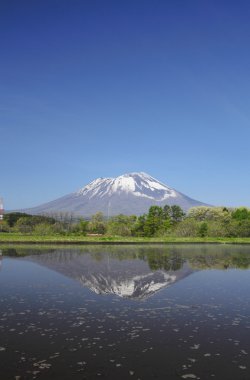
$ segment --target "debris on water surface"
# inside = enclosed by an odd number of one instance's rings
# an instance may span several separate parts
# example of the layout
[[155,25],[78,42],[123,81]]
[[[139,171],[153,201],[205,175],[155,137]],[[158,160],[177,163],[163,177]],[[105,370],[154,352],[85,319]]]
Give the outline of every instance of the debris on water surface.
[[195,350],[199,349],[200,345],[201,344],[195,344],[189,348],[191,348],[191,349]]

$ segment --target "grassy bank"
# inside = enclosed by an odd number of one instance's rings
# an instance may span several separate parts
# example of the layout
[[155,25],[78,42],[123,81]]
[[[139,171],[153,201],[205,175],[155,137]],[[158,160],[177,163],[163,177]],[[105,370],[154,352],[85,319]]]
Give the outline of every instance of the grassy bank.
[[142,237],[131,237],[109,236],[88,236],[70,235],[66,236],[58,235],[33,235],[14,233],[0,233],[0,243],[6,243],[10,244],[15,243],[25,243],[30,244],[34,243],[41,244],[140,244],[149,243],[153,244],[162,243],[212,243],[235,244],[250,244],[250,238],[213,238],[205,237],[207,238],[195,237],[170,237],[172,236],[164,237],[156,237],[152,238]]

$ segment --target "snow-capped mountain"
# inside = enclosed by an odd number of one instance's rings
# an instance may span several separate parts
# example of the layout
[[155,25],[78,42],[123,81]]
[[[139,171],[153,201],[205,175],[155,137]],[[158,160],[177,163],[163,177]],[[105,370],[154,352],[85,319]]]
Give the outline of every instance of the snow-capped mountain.
[[99,211],[103,212],[104,215],[109,216],[120,214],[124,214],[129,215],[133,214],[138,215],[148,212],[149,206],[154,205],[164,206],[166,204],[172,205],[175,204],[180,206],[185,210],[195,206],[205,205],[205,204],[190,198],[185,195],[162,183],[146,173],[141,172],[137,173],[131,173],[122,175],[115,178],[98,178],[88,184],[79,190],[56,200],[24,211],[36,214],[42,213],[65,212],[72,212],[78,215],[88,217]]
[[149,175],[143,172],[141,173],[132,173],[123,175],[116,178],[99,178],[93,181],[88,185],[78,191],[78,195],[82,196],[86,195],[90,199],[96,196],[101,198],[105,197],[105,195],[110,197],[116,194],[131,194],[137,197],[143,197],[154,200],[159,201],[163,201],[169,198],[175,198],[177,195],[176,191],[165,185],[161,183]]

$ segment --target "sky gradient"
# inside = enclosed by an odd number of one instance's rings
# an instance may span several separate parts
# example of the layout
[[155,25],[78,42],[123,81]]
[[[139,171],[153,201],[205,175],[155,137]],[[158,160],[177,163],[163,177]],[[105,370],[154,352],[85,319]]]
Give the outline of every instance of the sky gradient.
[[2,156],[1,164],[0,193],[7,209],[30,207],[52,200],[78,189],[97,177],[114,177],[128,172],[143,171],[191,197],[210,204],[234,206],[243,205],[250,206],[249,144],[250,138],[250,3],[246,1],[179,1],[135,0],[117,1],[73,0],[13,1],[3,0],[0,4],[1,65],[0,76],[0,136]]

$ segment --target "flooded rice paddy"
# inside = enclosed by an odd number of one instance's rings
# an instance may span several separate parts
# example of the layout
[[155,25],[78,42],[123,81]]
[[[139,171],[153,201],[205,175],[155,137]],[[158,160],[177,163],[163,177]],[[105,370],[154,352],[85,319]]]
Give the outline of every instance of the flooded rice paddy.
[[250,246],[207,245],[103,246],[77,247],[1,247],[0,294],[0,380],[45,379],[72,380],[97,379],[141,379],[202,379],[237,380],[250,379]]

